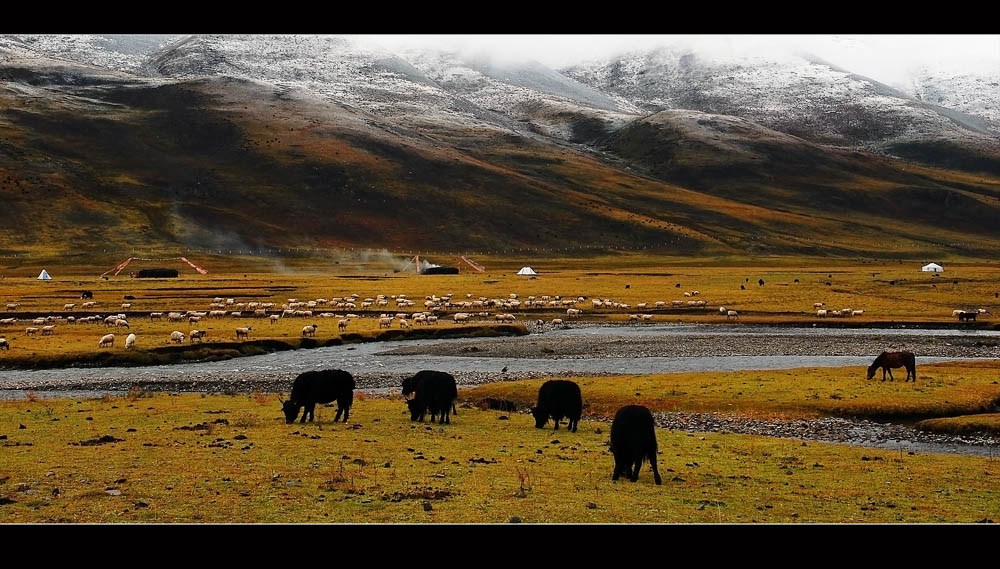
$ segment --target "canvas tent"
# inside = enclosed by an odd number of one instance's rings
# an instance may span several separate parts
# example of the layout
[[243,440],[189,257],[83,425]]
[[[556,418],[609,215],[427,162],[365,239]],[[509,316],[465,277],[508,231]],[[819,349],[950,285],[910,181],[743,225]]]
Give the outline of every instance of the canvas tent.
[[527,275],[532,276],[537,274],[531,267],[527,266],[520,268],[520,270],[515,274],[520,275]]
[[943,272],[943,267],[935,263],[930,263],[922,267],[922,272]]
[[39,280],[51,280],[51,278],[47,271],[43,269],[37,278]]

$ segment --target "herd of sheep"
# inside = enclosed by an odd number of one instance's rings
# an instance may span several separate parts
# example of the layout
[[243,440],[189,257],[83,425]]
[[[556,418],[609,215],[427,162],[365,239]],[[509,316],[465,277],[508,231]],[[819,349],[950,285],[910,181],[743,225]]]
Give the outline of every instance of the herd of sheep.
[[[420,311],[387,313],[382,311],[394,304],[397,310],[413,309],[418,304],[403,294],[366,297],[356,294],[340,297],[305,300],[289,298],[286,303],[255,301],[238,301],[234,298],[215,297],[205,310],[194,310],[147,313],[150,321],[164,321],[196,325],[206,319],[231,319],[265,318],[273,325],[286,318],[310,318],[337,319],[337,331],[346,333],[351,321],[366,316],[348,310],[371,313],[378,310],[377,320],[378,328],[385,329],[397,326],[402,329],[438,324],[446,319],[460,325],[476,321],[515,322],[518,318],[513,312],[530,310],[565,310],[567,319],[580,318],[583,312],[582,304],[589,303],[592,313],[611,311],[625,312],[628,325],[652,322],[655,315],[641,310],[674,308],[705,309],[710,303],[702,299],[643,302],[634,305],[640,312],[631,312],[634,306],[611,298],[565,297],[558,295],[529,296],[522,300],[516,292],[504,297],[475,297],[467,293],[464,299],[455,298],[454,292],[442,295],[426,295]],[[32,326],[25,327],[25,336],[55,336],[56,323],[77,324],[103,324],[108,327],[131,329],[127,315],[122,312],[106,316],[94,315],[75,317],[70,315],[39,317],[30,320]],[[866,310],[853,308],[828,309],[822,301],[813,304],[816,317],[860,317]],[[192,343],[205,341],[206,329],[192,329],[186,334],[180,330],[171,331],[168,343],[182,344],[186,338]],[[977,315],[988,314],[985,309],[974,310],[955,310],[952,315],[963,321],[975,320]],[[740,312],[720,305],[717,313],[729,320],[740,320]],[[234,329],[236,340],[249,340],[253,327],[241,326]],[[98,348],[114,348],[115,338],[113,333],[103,335],[98,342]],[[303,327],[301,333],[303,338],[315,338],[319,325],[314,323]],[[125,349],[136,348],[136,334],[130,333],[125,343]],[[127,296],[121,310],[133,310],[135,297]],[[89,300],[79,305],[83,310],[98,307],[99,301]],[[18,302],[10,302],[6,304],[7,311],[17,311],[23,306]],[[17,325],[17,318],[2,318],[0,326]],[[700,290],[683,291],[684,298],[700,297]],[[564,326],[564,318],[553,318],[547,323],[552,326]],[[63,312],[71,312],[77,309],[77,303],[64,303]],[[9,349],[7,340],[0,335],[0,350]],[[539,319],[535,321],[536,328],[543,329],[547,322]],[[92,291],[84,291],[80,298],[93,299]],[[333,311],[346,311],[341,315]]]

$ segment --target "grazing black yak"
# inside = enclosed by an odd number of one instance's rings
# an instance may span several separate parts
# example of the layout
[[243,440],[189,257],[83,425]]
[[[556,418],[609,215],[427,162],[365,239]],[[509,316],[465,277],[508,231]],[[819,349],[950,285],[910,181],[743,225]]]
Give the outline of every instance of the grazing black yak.
[[544,383],[539,390],[537,407],[532,408],[532,414],[535,418],[536,428],[543,428],[551,416],[555,424],[555,430],[558,430],[560,421],[564,416],[569,420],[568,429],[573,432],[577,432],[577,427],[582,411],[582,401],[581,390],[576,383],[566,380],[551,380]]
[[455,401],[458,396],[456,383],[454,377],[448,373],[435,371],[424,370],[419,372],[412,377],[404,379],[402,385],[402,393],[405,398],[412,394],[413,398],[407,400],[407,405],[410,411],[411,419],[423,422],[425,414],[429,411],[431,415],[431,422],[434,422],[435,416],[439,416],[438,424],[450,424],[450,412],[454,411],[457,416]]
[[307,415],[310,422],[314,420],[314,411],[316,403],[327,403],[337,400],[338,409],[334,422],[339,421],[343,412],[343,423],[348,421],[350,408],[353,402],[353,391],[355,387],[355,382],[351,374],[342,370],[325,370],[321,371],[308,371],[301,374],[295,379],[289,400],[282,402],[282,409],[285,415],[287,425],[293,423],[298,415],[300,409],[305,407],[300,423],[306,422]]
[[648,457],[656,485],[662,484],[656,461],[657,447],[653,416],[647,407],[636,405],[628,405],[618,410],[612,422],[610,437],[610,450],[614,456],[615,464],[612,480],[616,481],[622,473],[633,482],[637,481],[639,472],[644,460]]

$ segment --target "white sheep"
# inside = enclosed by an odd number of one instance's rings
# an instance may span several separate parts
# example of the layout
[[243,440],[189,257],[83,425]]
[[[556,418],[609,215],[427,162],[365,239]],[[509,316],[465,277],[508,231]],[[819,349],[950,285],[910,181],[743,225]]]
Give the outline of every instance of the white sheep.
[[32,335],[36,335],[39,329],[36,327],[28,327],[27,326],[25,335],[28,336]]
[[170,341],[178,344],[183,343],[184,338],[184,334],[179,331],[173,331],[170,336]]
[[107,346],[113,347],[115,338],[114,334],[108,334],[104,336],[99,340],[99,348]]
[[739,319],[739,315],[737,311],[735,310],[728,310],[727,313],[727,320],[732,319]]
[[42,327],[42,334],[43,336],[48,335],[53,335],[54,333],[55,326],[53,325],[50,325]]
[[127,337],[125,341],[125,349],[128,350],[135,348],[136,336],[134,333],[130,333]]
[[8,342],[5,337],[0,337],[0,349],[9,350],[10,346]]
[[[280,319],[280,315],[274,314],[269,317],[270,323],[272,324],[276,324]],[[323,315],[326,316],[326,314]]]
[[819,317],[825,317],[828,315],[828,311],[825,309],[818,309],[816,312],[816,316]]
[[394,318],[386,317],[380,317],[378,323],[380,328],[390,328]]
[[190,343],[194,343],[196,338],[199,343],[203,342],[206,334],[206,330],[191,330],[189,334]]
[[348,326],[349,322],[349,319],[345,318],[338,321],[338,330],[342,332],[346,330]]
[[313,323],[315,324],[304,326],[301,333],[303,337],[315,337],[318,326],[318,324]]
[[74,309],[76,305],[75,303],[70,303],[72,304],[65,304],[64,306],[64,310],[72,310]]
[[235,329],[236,335],[236,339],[238,340],[242,337],[249,340],[249,332],[252,331],[252,327],[241,327]]
[[554,326],[559,326],[563,325],[563,320],[558,318],[556,318],[551,321],[551,325]]

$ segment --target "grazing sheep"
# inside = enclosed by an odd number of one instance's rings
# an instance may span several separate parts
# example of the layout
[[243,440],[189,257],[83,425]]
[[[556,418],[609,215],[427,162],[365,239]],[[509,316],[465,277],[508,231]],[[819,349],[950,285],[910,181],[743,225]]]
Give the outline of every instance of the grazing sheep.
[[130,333],[127,337],[125,343],[125,349],[128,350],[135,348],[136,336],[134,333]]
[[25,336],[36,335],[39,329],[36,327],[27,327]]
[[55,326],[53,325],[50,325],[42,327],[42,334],[40,334],[44,336],[47,335],[53,335],[54,333]]
[[726,307],[723,306],[719,308],[720,315],[725,315],[727,314],[727,310]]
[[410,325],[408,321],[404,319],[399,321],[401,330],[402,329],[409,329]]
[[184,342],[184,334],[179,331],[173,331],[170,336],[170,341],[180,344]]
[[15,324],[16,322],[16,318],[6,318],[4,319],[0,319],[0,325],[8,325]]
[[194,343],[197,338],[198,343],[202,343],[206,334],[206,330],[191,330],[189,334],[190,343]]
[[861,316],[863,315],[865,311],[863,309],[859,309],[857,310],[853,310],[852,312],[852,316]]
[[825,317],[828,315],[828,311],[825,309],[820,309],[816,311],[817,318],[818,317]]
[[825,303],[821,302],[817,302],[813,305],[815,309],[819,309],[823,308],[824,305],[825,307]]
[[76,304],[75,303],[71,303],[69,304],[65,304],[64,306],[64,310],[72,310],[75,308]]
[[460,323],[465,324],[470,318],[470,314],[466,313],[457,313],[452,317],[456,323]]
[[[563,325],[563,320],[558,318],[551,320],[551,325],[554,326],[559,326]],[[538,322],[542,322],[540,319]]]
[[104,336],[99,340],[99,348],[107,346],[113,347],[115,338],[114,334],[108,334]]
[[615,481],[623,474],[633,482],[637,481],[639,472],[644,461],[648,459],[657,485],[663,484],[656,463],[657,447],[653,416],[647,407],[636,405],[629,405],[619,409],[613,420],[610,435],[610,449],[614,457],[615,465],[612,480]]
[[567,308],[567,316],[573,318],[579,318],[581,313],[580,309],[569,308],[568,310]]
[[8,311],[13,311],[17,310],[20,306],[20,304],[18,303],[9,303],[5,306]]
[[10,347],[9,343],[8,342],[5,338],[0,337],[0,349],[7,350],[9,351]]
[[124,310],[128,310],[132,308],[132,303],[124,303],[121,305],[121,309]]
[[123,327],[130,328],[129,324],[127,320],[120,318],[116,318],[114,323],[116,327]]
[[[279,321],[280,317],[281,316],[276,314],[269,317],[270,323],[271,324],[275,324]],[[326,316],[325,313],[324,316]]]
[[241,327],[236,329],[236,338],[238,341],[241,337],[249,340],[249,332],[252,331],[252,327]]
[[317,328],[318,328],[318,324],[314,324],[312,325],[308,325],[303,327],[302,332],[302,337],[315,337]]
[[727,320],[731,319],[735,319],[737,320],[739,319],[739,315],[737,311],[733,310],[728,310],[727,313]]
[[378,322],[380,328],[391,328],[391,326],[393,319],[389,317],[381,317]]
[[199,322],[201,318],[198,316],[189,316],[189,324],[193,324]]
[[39,325],[43,325],[47,321],[46,318],[37,318],[32,321],[33,324]]
[[162,320],[163,314],[164,313],[158,312],[151,312],[150,315],[150,321],[157,320]]
[[338,321],[338,330],[342,332],[346,330],[348,326],[349,322],[349,319],[345,318]]

